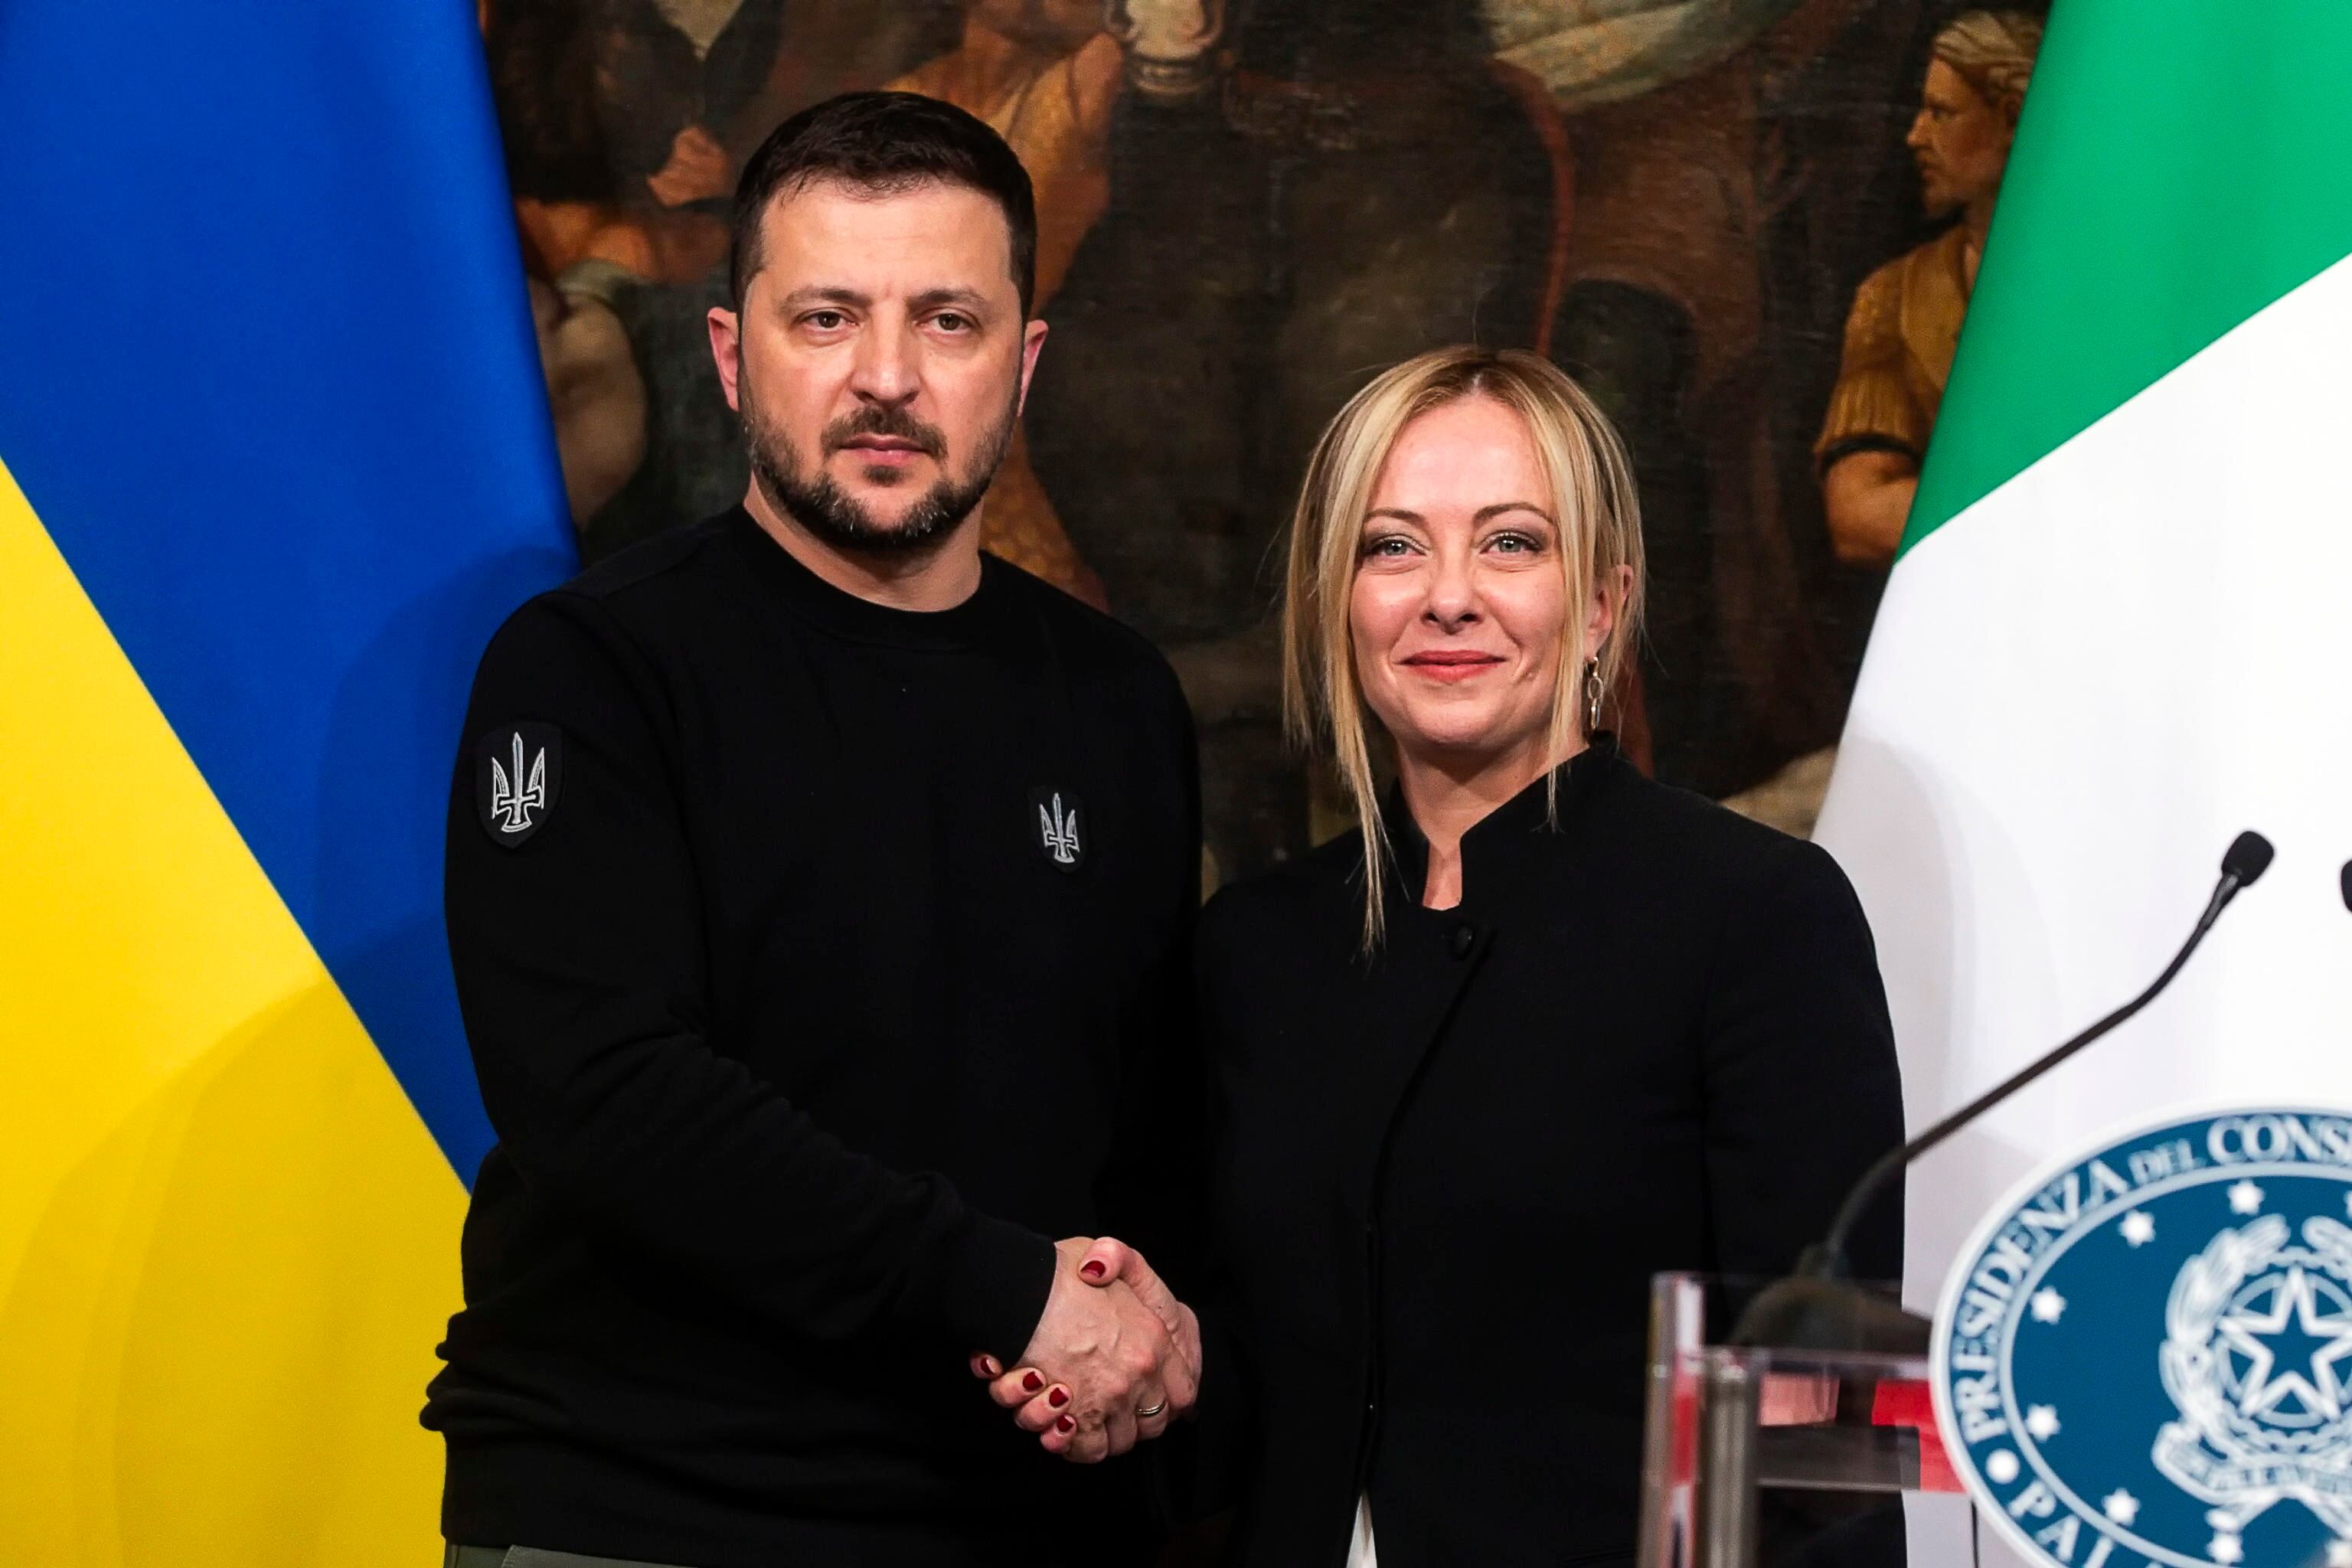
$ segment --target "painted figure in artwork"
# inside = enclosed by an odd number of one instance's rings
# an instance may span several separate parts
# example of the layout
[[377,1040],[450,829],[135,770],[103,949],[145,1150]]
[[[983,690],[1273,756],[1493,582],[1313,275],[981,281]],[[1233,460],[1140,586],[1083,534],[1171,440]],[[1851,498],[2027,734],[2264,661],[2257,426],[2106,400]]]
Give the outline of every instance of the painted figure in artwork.
[[1937,35],[1908,139],[1930,216],[1958,215],[1946,232],[1873,272],[1859,288],[1848,317],[1841,370],[1815,448],[1829,531],[1839,558],[1856,564],[1891,562],[1899,543],[1932,426],[1942,398],[2043,26],[2040,17],[2014,11],[1973,11],[1958,17]]
[[[1801,833],[1811,821],[1864,642],[1932,420],[2040,26],[2008,9],[1943,23],[1974,0],[478,0],[565,485],[588,562],[730,504],[748,481],[739,427],[711,376],[704,318],[727,298],[723,243],[740,163],[782,118],[842,89],[897,87],[955,103],[992,126],[1024,160],[1038,196],[1037,302],[1055,342],[985,505],[983,547],[1144,631],[1177,668],[1200,729],[1207,837],[1216,876],[1242,874],[1304,851],[1338,821],[1279,737],[1268,573],[1309,439],[1373,368],[1450,340],[1536,351],[1578,376],[1624,434],[1636,467],[1661,609],[1609,717],[1628,752],[1662,777]],[[1913,161],[1950,234],[1870,274],[1921,237]]]
[[[1034,183],[1039,226],[1034,307],[1042,314],[1060,286],[1074,255],[1110,201],[1108,146],[1112,111],[1126,71],[1120,42],[1108,31],[1102,0],[969,0],[956,46],[886,85],[952,102],[987,122],[1018,153]],[[982,512],[985,549],[1100,607],[1105,602],[1101,582],[1078,554],[1031,464],[1025,434],[1017,431]]]
[[[701,350],[701,295],[726,256],[734,163],[709,123],[730,61],[738,73],[774,40],[748,6],[713,17],[708,6],[681,8],[698,28],[689,34],[656,0],[488,0],[479,10],[564,486],[584,553],[593,559],[685,515],[721,507],[747,473],[704,363],[684,361],[681,349]],[[698,483],[684,509],[673,504],[681,490]]]

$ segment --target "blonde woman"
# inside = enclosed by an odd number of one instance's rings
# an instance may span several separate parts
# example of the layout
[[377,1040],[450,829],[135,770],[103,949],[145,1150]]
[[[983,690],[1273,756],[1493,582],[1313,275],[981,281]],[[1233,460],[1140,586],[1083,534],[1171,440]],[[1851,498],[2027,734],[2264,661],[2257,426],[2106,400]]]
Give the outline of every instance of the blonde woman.
[[[1633,1553],[1649,1278],[1662,1268],[1777,1273],[1825,1228],[1845,1186],[1902,1133],[1896,1065],[1870,935],[1849,885],[1825,852],[1642,776],[1595,727],[1601,696],[1634,649],[1643,584],[1637,507],[1621,441],[1586,395],[1545,359],[1455,348],[1421,356],[1378,377],[1342,409],[1316,448],[1293,526],[1284,621],[1290,719],[1301,738],[1329,746],[1353,796],[1360,829],[1212,901],[1199,940],[1203,1022],[1213,1075],[1208,1204],[1218,1257],[1215,1281],[1168,1280],[1198,1299],[1207,1345],[1195,1437],[1229,1451],[1238,1502],[1233,1560],[1290,1568],[1630,1562]],[[1895,1205],[1853,1249],[1858,1272],[1896,1273]],[[1108,1276],[1145,1274],[1133,1253],[1097,1242]],[[1373,756],[1392,752],[1395,786],[1376,788]],[[1061,1443],[1041,1402],[1022,1421]]]

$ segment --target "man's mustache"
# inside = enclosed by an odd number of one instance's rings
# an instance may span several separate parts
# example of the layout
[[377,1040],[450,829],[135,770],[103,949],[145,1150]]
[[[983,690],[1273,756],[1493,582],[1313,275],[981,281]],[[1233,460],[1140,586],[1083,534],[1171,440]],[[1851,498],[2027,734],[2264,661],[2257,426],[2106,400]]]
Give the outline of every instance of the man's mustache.
[[936,461],[943,457],[946,444],[942,433],[899,408],[868,405],[827,426],[822,439],[826,456],[842,449],[850,440],[862,437],[880,437],[909,442]]

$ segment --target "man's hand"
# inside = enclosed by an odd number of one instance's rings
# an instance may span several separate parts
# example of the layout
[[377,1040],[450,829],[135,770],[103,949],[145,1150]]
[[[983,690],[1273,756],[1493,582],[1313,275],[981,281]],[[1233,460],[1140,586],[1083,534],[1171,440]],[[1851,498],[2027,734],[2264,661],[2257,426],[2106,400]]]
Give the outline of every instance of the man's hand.
[[1193,1372],[1196,1384],[1203,1367],[1199,1321],[1192,1310],[1176,1298],[1140,1253],[1112,1237],[1095,1239],[1079,1266],[1079,1278],[1100,1288],[1123,1280],[1161,1321]]
[[1113,1241],[1077,1237],[1057,1243],[1057,1268],[1045,1310],[1018,1366],[1003,1372],[990,1356],[973,1359],[974,1375],[994,1378],[990,1394],[1050,1451],[1081,1463],[1097,1462],[1158,1435],[1197,1398],[1198,1331],[1191,1311],[1174,1300],[1139,1256]]

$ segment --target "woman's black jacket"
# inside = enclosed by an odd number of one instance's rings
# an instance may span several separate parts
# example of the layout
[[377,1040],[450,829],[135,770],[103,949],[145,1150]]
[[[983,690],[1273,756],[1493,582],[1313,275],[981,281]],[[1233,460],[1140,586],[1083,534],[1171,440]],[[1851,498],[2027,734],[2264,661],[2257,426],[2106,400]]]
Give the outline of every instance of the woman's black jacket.
[[[1392,797],[1386,940],[1364,957],[1361,841],[1354,834],[1216,897],[1204,915],[1199,955],[1210,1070],[1211,1354],[1198,1438],[1238,1493],[1234,1561],[1286,1568],[1339,1568],[1360,1492],[1368,1492],[1381,1568],[1556,1563],[1631,1557],[1636,1522],[1649,1279],[1666,1268],[1775,1275],[1822,1233],[1853,1178],[1903,1135],[1900,1089],[1885,1003],[1865,919],[1844,877],[1824,851],[1643,777],[1604,741],[1560,769],[1554,813],[1541,780],[1465,835],[1463,902],[1443,912],[1418,906],[1427,848]],[[1891,1193],[1850,1246],[1858,1275],[1898,1272],[1900,1196]]]

